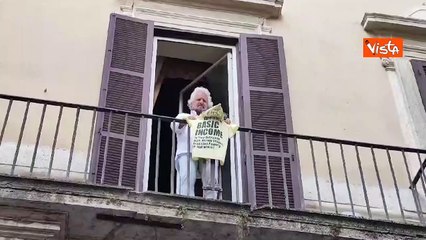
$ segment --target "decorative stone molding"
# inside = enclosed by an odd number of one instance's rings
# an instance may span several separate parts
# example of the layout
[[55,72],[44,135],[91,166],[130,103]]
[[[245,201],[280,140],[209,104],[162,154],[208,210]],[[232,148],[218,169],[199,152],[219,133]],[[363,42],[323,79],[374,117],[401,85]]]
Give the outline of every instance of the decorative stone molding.
[[418,46],[414,45],[404,44],[404,56],[409,58],[420,59],[426,59],[426,47]]
[[386,70],[387,71],[395,71],[395,65],[393,60],[389,58],[381,58],[382,64],[382,65]]
[[365,31],[373,33],[396,33],[400,35],[408,34],[426,37],[426,20],[392,15],[377,13],[365,13],[364,17],[361,23]]
[[248,16],[238,17],[240,14],[231,13],[227,13],[219,11],[214,11],[215,15],[210,14],[210,16],[204,14],[207,10],[211,13],[210,9],[192,9],[187,6],[183,7],[165,4],[161,4],[137,0],[135,1],[127,0],[120,6],[121,14],[127,15],[147,20],[151,20],[155,22],[156,26],[187,30],[227,36],[239,36],[240,33],[271,34],[272,28],[265,24],[265,19],[254,16]]
[[413,8],[409,13],[408,11],[407,17],[411,17],[415,18],[426,19],[425,17],[426,9],[426,2],[423,2],[421,5],[415,8]]
[[23,208],[0,206],[0,239],[23,239],[46,240],[66,240],[66,230],[67,214],[63,213],[54,213],[46,211],[42,211],[29,208]]
[[242,29],[247,30],[254,30],[261,26],[260,25],[251,23],[230,21],[223,19],[216,18],[212,18],[180,13],[174,12],[170,12],[159,10],[140,7],[135,8],[135,14],[141,14],[141,15],[157,17],[165,18],[176,21],[178,20],[187,21],[191,21],[202,24],[210,24],[219,26],[223,26]]
[[266,33],[270,34],[272,31],[272,27],[266,25],[265,20],[264,18],[263,21],[260,27],[260,31],[258,31],[262,33]]
[[158,2],[178,5],[190,7],[202,8],[206,8],[226,11],[230,12],[246,14],[252,15],[264,18],[277,18],[281,15],[281,11],[283,6],[283,0],[145,0],[147,1]]

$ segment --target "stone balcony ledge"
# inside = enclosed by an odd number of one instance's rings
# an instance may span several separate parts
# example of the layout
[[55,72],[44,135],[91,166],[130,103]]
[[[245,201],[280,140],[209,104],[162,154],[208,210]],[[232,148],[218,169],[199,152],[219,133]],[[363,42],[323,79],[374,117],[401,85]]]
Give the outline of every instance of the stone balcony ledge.
[[[173,240],[188,239],[263,239],[267,240],[280,239],[308,240],[321,239],[426,239],[426,229],[419,226],[379,221],[294,210],[266,209],[251,210],[250,205],[246,204],[240,204],[224,201],[211,201],[198,198],[190,198],[173,195],[153,193],[137,193],[128,189],[34,179],[4,176],[0,176],[0,218],[2,218],[3,208],[27,211],[57,213],[67,217],[67,223],[66,232],[69,239],[88,239],[92,240],[109,239],[169,239]],[[14,220],[20,223],[19,216]]]

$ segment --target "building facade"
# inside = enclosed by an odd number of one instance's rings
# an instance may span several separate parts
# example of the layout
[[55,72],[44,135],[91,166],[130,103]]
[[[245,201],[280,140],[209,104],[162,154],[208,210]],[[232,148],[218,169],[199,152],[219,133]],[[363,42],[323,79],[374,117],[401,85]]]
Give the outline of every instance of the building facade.
[[[0,237],[24,239],[299,239],[425,239],[426,179],[423,172],[426,151],[426,8],[422,1],[403,2],[399,1],[287,1],[264,0],[244,1],[161,0],[53,1],[0,1],[1,56],[0,61],[0,158],[1,188]],[[211,91],[214,103],[221,103],[231,120],[240,125],[240,131],[230,141],[225,165],[221,168],[221,198],[214,201],[175,195],[176,176],[174,159],[176,140],[169,126],[179,112],[188,111],[185,104],[194,86],[205,86]],[[404,39],[404,58],[363,58],[363,37],[399,37]]]

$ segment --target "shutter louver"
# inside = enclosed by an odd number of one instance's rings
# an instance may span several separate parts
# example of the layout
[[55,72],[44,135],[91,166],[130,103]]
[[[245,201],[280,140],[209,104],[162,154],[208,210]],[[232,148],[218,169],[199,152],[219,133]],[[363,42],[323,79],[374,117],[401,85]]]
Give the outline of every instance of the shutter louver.
[[[108,36],[100,101],[100,106],[120,110],[132,112],[148,112],[150,77],[150,67],[152,55],[153,33],[153,23],[115,14],[111,14]],[[94,162],[95,178],[95,183],[101,183],[102,173],[104,168],[103,184],[118,186],[119,178],[125,125],[125,116],[117,113],[101,113],[97,123],[100,133],[95,140]],[[142,186],[147,122],[137,117],[127,116],[127,130],[123,158],[123,164],[122,185],[134,188],[140,191],[144,188]],[[110,126],[108,131],[109,122]]]
[[[293,131],[292,127],[288,89],[282,38],[269,36],[243,35],[240,39],[241,56],[240,60],[242,77],[241,81],[243,98],[244,124],[248,127],[261,130],[269,130],[289,133]],[[255,179],[250,180],[256,189],[249,196],[250,200],[255,207],[260,207],[269,204],[267,169],[268,160],[269,162],[272,203],[274,207],[286,207],[284,178],[286,182],[290,208],[300,208],[302,199],[301,194],[300,168],[296,153],[295,144],[293,139],[282,138],[282,146],[280,142],[280,137],[276,135],[266,135],[266,141],[267,147],[265,147],[265,135],[254,133],[251,138],[246,139],[247,144],[246,155],[253,164],[248,164],[247,175]]]

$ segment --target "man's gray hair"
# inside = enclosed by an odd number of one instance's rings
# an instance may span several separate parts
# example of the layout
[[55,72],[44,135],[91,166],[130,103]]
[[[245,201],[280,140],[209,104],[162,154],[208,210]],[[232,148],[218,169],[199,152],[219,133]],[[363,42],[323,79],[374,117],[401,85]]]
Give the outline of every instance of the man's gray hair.
[[200,92],[204,93],[207,97],[207,104],[208,108],[211,108],[213,106],[212,97],[211,99],[211,94],[208,89],[207,89],[203,87],[198,87],[194,89],[190,96],[190,99],[188,101],[188,106],[191,110],[191,107],[192,103],[196,100],[195,98],[197,93]]

